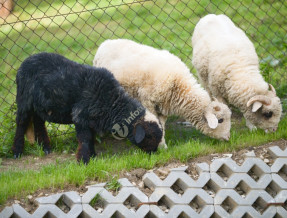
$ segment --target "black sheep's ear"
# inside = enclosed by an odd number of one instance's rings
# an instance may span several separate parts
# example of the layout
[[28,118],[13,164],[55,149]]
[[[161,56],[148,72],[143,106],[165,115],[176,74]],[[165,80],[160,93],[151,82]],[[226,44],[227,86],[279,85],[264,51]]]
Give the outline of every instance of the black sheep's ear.
[[144,128],[140,125],[139,124],[136,126],[135,139],[136,143],[138,143],[142,142],[145,136],[145,132]]

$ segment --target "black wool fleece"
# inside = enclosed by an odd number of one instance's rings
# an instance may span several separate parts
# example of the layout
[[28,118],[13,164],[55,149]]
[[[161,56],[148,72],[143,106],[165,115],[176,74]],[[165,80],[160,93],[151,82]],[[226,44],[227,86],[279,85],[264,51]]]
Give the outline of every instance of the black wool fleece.
[[[17,87],[17,95],[16,100],[18,108],[16,121],[17,125],[13,148],[14,156],[18,157],[23,153],[24,143],[24,135],[28,127],[30,122],[33,122],[35,138],[43,147],[46,154],[51,152],[50,142],[45,125],[45,121],[63,124],[75,124],[79,144],[77,156],[78,161],[83,160],[86,164],[89,160],[90,156],[95,156],[94,143],[94,133],[99,133],[105,131],[112,131],[114,124],[125,124],[128,128],[128,133],[127,138],[132,142],[147,152],[156,151],[162,135],[162,130],[156,122],[143,120],[146,112],[141,103],[129,96],[114,77],[107,69],[101,68],[96,68],[71,61],[60,55],[52,53],[39,53],[28,58],[22,63],[18,71],[16,79]],[[139,109],[140,108],[141,113],[130,123],[125,122],[131,113]]]

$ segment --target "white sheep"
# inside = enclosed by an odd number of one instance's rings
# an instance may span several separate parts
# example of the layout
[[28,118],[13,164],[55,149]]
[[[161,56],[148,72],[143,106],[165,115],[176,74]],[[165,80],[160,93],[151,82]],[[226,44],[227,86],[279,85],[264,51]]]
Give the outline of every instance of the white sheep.
[[[228,140],[230,136],[230,122],[231,112],[227,106],[217,101],[211,101],[210,96],[197,82],[187,67],[179,58],[165,50],[161,50],[145,45],[139,44],[133,41],[125,39],[118,39],[114,40],[107,40],[100,45],[93,61],[94,66],[107,68],[113,73],[116,78],[130,95],[140,100],[143,105],[159,118],[164,128],[167,116],[174,114],[182,117],[189,121],[198,129],[203,133],[211,137]],[[163,135],[161,145],[166,147]]]
[[192,37],[193,55],[192,62],[196,69],[201,83],[208,92],[220,101],[225,103],[226,101],[230,104],[240,109],[246,120],[246,124],[249,129],[256,129],[256,127],[263,129],[267,132],[272,131],[276,131],[281,116],[282,110],[280,99],[276,96],[276,92],[274,88],[271,84],[266,83],[260,73],[258,57],[253,44],[242,30],[235,26],[233,22],[225,15],[218,15],[210,14],[200,19],[196,26]]

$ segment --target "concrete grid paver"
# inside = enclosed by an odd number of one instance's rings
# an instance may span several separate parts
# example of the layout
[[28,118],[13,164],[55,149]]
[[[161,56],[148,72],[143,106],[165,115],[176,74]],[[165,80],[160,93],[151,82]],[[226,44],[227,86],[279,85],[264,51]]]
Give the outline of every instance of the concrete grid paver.
[[[283,152],[279,147],[275,146],[269,148],[268,152],[275,160],[271,167],[267,165],[264,161],[256,157],[254,152],[250,152],[245,155],[245,161],[240,166],[230,158],[225,158],[215,159],[209,166],[206,162],[195,165],[200,177],[196,180],[186,173],[187,166],[171,169],[169,174],[166,178],[162,180],[153,172],[146,173],[143,177],[143,181],[146,186],[155,190],[149,197],[125,178],[118,180],[122,187],[116,197],[104,188],[106,183],[102,183],[89,186],[87,191],[81,196],[76,192],[67,192],[35,199],[39,206],[32,215],[29,213],[18,204],[7,207],[0,213],[0,218],[19,217],[87,217],[188,217],[273,217],[287,217],[287,171],[287,148]],[[89,204],[96,195],[99,195],[104,202],[103,209],[98,211]],[[217,187],[214,194],[210,195],[204,188],[210,181],[213,185]],[[126,204],[127,199],[132,199],[136,204],[143,203],[140,207],[128,208]],[[62,211],[56,204],[60,199],[69,207],[69,211]],[[241,182],[247,188],[247,193],[240,195],[236,189]],[[179,194],[174,191],[172,187],[175,183],[183,190],[183,194]],[[248,174],[252,170],[258,173],[258,177],[257,181]],[[157,205],[148,204],[155,201]],[[225,176],[220,175],[219,171],[223,172]],[[165,205],[164,210],[160,204]]]

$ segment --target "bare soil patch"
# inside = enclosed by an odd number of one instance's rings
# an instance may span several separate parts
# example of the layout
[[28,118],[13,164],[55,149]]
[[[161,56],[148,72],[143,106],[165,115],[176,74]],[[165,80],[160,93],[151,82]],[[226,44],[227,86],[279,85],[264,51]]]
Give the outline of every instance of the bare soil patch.
[[65,162],[66,161],[75,160],[75,154],[62,154],[52,153],[48,155],[41,157],[37,157],[30,155],[24,155],[20,158],[16,159],[12,158],[3,158],[0,167],[0,173],[5,171],[12,170],[38,170],[43,166],[50,164],[55,164],[56,162],[61,163]]

